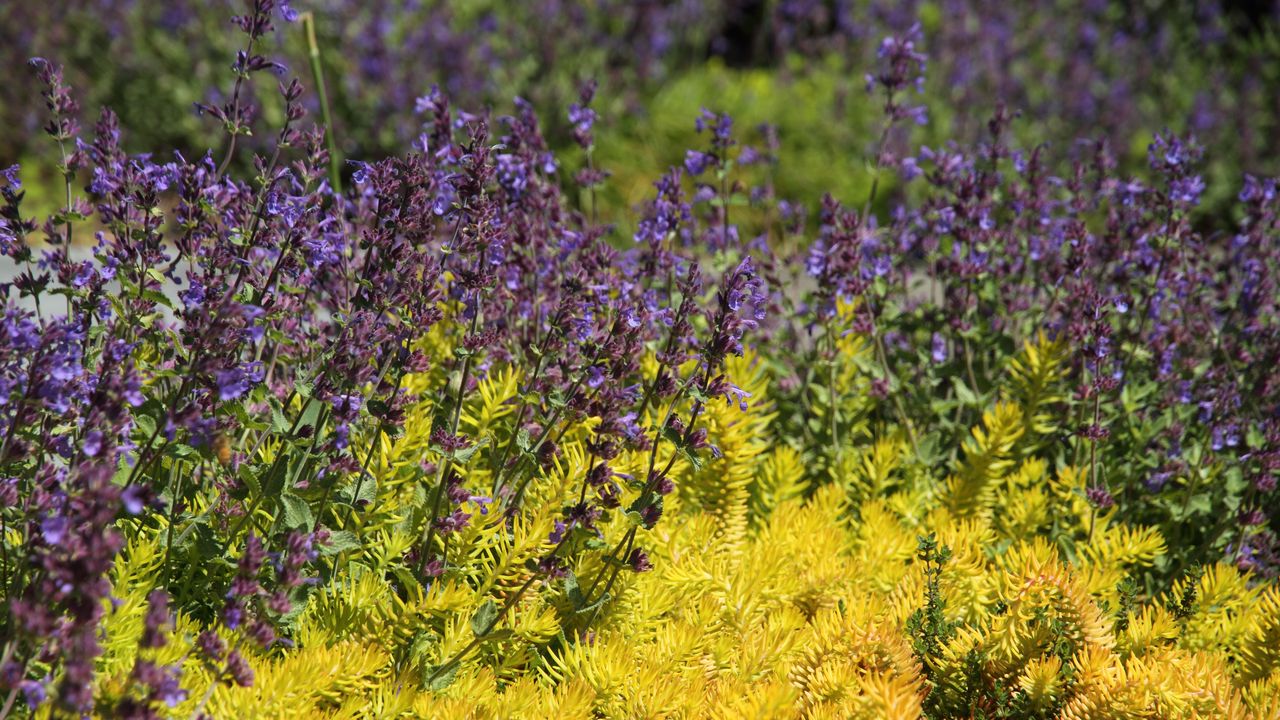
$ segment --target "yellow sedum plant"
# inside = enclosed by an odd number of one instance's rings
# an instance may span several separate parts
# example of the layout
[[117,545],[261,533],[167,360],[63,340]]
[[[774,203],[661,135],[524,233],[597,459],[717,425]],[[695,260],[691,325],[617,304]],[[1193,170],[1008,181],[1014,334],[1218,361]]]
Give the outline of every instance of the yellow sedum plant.
[[[556,461],[525,489],[534,510],[511,519],[484,515],[452,540],[458,573],[427,588],[399,581],[403,552],[415,541],[410,514],[416,490],[401,472],[425,452],[429,400],[410,410],[406,436],[383,444],[372,465],[371,508],[343,528],[362,541],[328,557],[336,572],[290,619],[290,644],[271,652],[248,655],[256,680],[249,688],[216,683],[191,650],[193,622],[179,616],[168,647],[138,650],[145,599],[164,551],[156,535],[138,531],[112,576],[114,603],[102,627],[105,652],[98,665],[103,702],[127,692],[129,670],[140,652],[165,663],[183,662],[187,701],[168,709],[170,717],[259,718],[862,718],[981,717],[1085,719],[1197,718],[1280,719],[1280,591],[1225,563],[1188,576],[1162,597],[1133,597],[1123,581],[1165,554],[1164,541],[1154,529],[1113,525],[1082,501],[1086,472],[1039,455],[1040,440],[1054,430],[1040,409],[1060,390],[1060,347],[1042,337],[1027,346],[999,400],[984,413],[941,484],[923,489],[911,479],[911,446],[899,429],[858,427],[870,437],[852,444],[834,482],[812,484],[798,450],[771,440],[770,376],[751,354],[731,361],[727,371],[752,398],[746,409],[716,401],[704,418],[719,457],[700,465],[676,461],[677,490],[666,506],[667,520],[641,535],[655,569],[619,575],[610,600],[585,615],[569,601],[566,582],[535,575],[530,564],[546,548],[557,503],[572,494],[589,461],[583,446],[591,418],[564,436]],[[519,382],[513,371],[497,368],[484,379],[460,417],[470,432],[483,438],[510,409]],[[489,600],[505,608],[493,631],[478,641],[472,617]],[[588,554],[573,570],[580,579],[598,575],[601,558]],[[618,512],[602,530],[618,538],[631,521]],[[646,458],[622,456],[617,466],[642,471]],[[484,465],[464,468],[483,487]],[[462,650],[461,659],[442,676],[436,670]],[[926,534],[940,551],[922,552]]]

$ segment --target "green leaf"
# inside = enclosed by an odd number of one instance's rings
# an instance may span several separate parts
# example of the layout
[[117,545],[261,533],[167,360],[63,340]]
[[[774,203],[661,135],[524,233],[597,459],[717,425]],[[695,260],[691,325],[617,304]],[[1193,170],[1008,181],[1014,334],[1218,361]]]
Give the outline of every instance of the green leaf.
[[291,529],[298,528],[309,528],[313,526],[314,520],[309,504],[303,499],[289,492],[281,493],[281,500],[284,511],[282,518],[286,527]]
[[414,587],[420,582],[407,567],[401,566],[391,567],[391,572],[402,586],[407,587]]
[[976,406],[978,403],[978,397],[964,382],[957,377],[953,377],[953,384],[956,391],[957,397],[961,403],[971,406]]
[[454,462],[461,464],[467,463],[471,458],[485,443],[477,443],[458,450],[452,453]]
[[700,388],[693,386],[686,391],[690,398],[704,405],[706,405],[710,403],[711,398],[704,393]]
[[496,604],[492,599],[488,599],[475,612],[470,621],[471,628],[476,637],[483,637],[492,631],[498,617],[498,608]]
[[309,402],[304,404],[304,409],[299,427],[306,426],[316,426],[321,409],[322,402]]
[[198,451],[193,447],[184,443],[176,442],[172,442],[166,449],[165,455],[174,458],[186,458],[198,455]]
[[359,550],[362,546],[360,540],[352,531],[346,530],[339,530],[329,532],[329,541],[327,545],[321,546],[320,551],[320,555],[335,555],[344,552]]
[[[359,483],[359,493],[351,498],[350,504],[354,507],[359,506],[361,502],[371,503],[376,500],[378,485],[376,478],[369,472],[363,479],[363,483]],[[352,484],[350,493],[355,494],[356,490],[356,486]]]
[[575,609],[580,608],[585,602],[585,598],[582,593],[576,577],[572,570],[567,570],[564,580],[564,587],[566,596],[572,604]]
[[698,453],[690,448],[686,447],[681,447],[680,450],[683,455],[687,458],[695,470],[699,470],[704,466],[704,461]]
[[437,674],[437,667],[430,667],[426,669],[425,678],[431,678],[427,688],[432,691],[441,691],[445,689],[455,681],[458,671],[459,663],[455,663],[446,670]]
[[271,429],[273,433],[282,435],[288,432],[292,425],[290,421],[279,408],[273,408],[271,414],[272,418]]
[[262,496],[263,491],[257,475],[245,466],[242,471],[237,474],[248,488],[252,497],[258,497]]
[[146,415],[137,415],[134,418],[135,427],[139,430],[144,441],[152,436],[156,428],[156,420],[150,416]]
[[202,561],[222,560],[223,544],[213,530],[206,524],[193,524],[195,536],[195,549]]

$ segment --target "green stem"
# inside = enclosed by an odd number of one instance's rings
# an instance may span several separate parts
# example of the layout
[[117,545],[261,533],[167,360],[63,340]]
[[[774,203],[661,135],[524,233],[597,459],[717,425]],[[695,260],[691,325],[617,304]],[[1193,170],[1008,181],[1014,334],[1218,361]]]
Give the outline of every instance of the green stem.
[[304,12],[300,16],[307,38],[310,65],[319,101],[329,155],[329,179],[335,194],[340,196],[342,192],[338,150],[336,144],[334,126],[332,120],[318,43],[316,37],[314,15],[310,12]]
[[834,451],[834,466],[831,479],[840,483],[843,472],[843,448],[842,439],[839,433],[839,405],[837,401],[837,392],[835,372],[835,365],[838,354],[837,344],[834,335],[833,324],[828,323],[827,336],[831,357],[827,359],[829,407],[829,420],[831,439]]
[[[427,563],[435,533],[435,523],[440,511],[444,494],[443,488],[452,467],[452,454],[442,459],[439,466],[434,491],[431,514],[428,518],[423,540],[424,569]],[[453,408],[451,413],[449,433],[452,437],[457,434],[462,406],[465,400],[466,387],[470,379],[474,354],[469,352],[464,358]],[[468,335],[475,336],[480,328],[483,295],[476,289],[476,306],[471,319]],[[482,249],[478,265],[482,266],[485,261],[485,254]],[[442,557],[442,561],[448,560]]]
[[166,540],[166,545],[163,562],[161,568],[161,577],[167,581],[169,576],[169,565],[173,547],[173,537],[176,531],[177,508],[180,501],[181,493],[182,477],[179,472],[181,465],[180,461],[175,460],[171,467],[171,475],[169,484],[171,493]]

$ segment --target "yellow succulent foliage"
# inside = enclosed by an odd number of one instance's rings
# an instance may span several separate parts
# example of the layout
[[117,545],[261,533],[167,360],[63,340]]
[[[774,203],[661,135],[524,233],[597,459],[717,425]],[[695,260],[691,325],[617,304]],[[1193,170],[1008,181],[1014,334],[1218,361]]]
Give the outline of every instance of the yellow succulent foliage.
[[[179,617],[169,647],[146,651],[167,662],[182,662],[190,697],[168,713],[187,718],[199,707],[214,718],[902,718],[974,716],[1074,719],[1165,718],[1280,718],[1280,591],[1224,563],[1175,585],[1166,597],[1136,599],[1120,623],[1119,583],[1165,553],[1164,541],[1154,529],[1113,524],[1107,514],[1094,514],[1083,497],[1085,472],[1036,455],[1034,439],[1053,431],[1045,409],[1060,393],[1062,348],[1040,336],[1013,365],[1009,389],[985,412],[952,467],[936,468],[945,485],[924,489],[903,475],[912,451],[899,429],[862,427],[866,441],[848,446],[841,481],[814,484],[799,450],[772,442],[768,372],[750,355],[731,361],[727,374],[751,396],[746,409],[712,398],[703,419],[720,457],[673,463],[674,491],[660,524],[636,533],[655,569],[620,573],[607,602],[588,611],[575,610],[567,581],[535,574],[530,565],[544,552],[560,505],[575,497],[589,459],[590,417],[563,435],[558,456],[527,486],[528,510],[511,518],[484,514],[450,539],[451,574],[426,588],[406,578],[401,559],[421,534],[411,512],[420,487],[411,474],[429,450],[430,399],[409,410],[405,436],[384,442],[371,467],[370,509],[335,521],[360,538],[360,544],[331,557],[333,579],[314,589],[288,627],[292,646],[246,655],[256,679],[250,688],[213,684],[209,670],[192,658],[193,623]],[[106,695],[127,692],[149,589],[164,554],[157,532],[139,529],[112,576],[115,603],[104,622],[99,676]],[[503,443],[495,428],[517,405],[518,377],[494,368],[460,414],[469,434]],[[936,602],[938,653],[921,657],[921,609]],[[584,585],[606,569],[599,553],[585,553],[570,568]],[[930,532],[950,556],[937,568],[918,552],[918,538]],[[621,511],[600,522],[606,538],[619,538],[633,525]],[[473,618],[487,604],[500,609],[493,631],[479,638]],[[494,480],[492,464],[482,460],[461,468],[478,487]],[[625,453],[613,462],[620,471],[643,474],[648,454]],[[844,423],[856,423],[855,400],[841,400]],[[843,371],[847,389],[857,387],[857,371]],[[636,492],[624,487],[624,508]]]

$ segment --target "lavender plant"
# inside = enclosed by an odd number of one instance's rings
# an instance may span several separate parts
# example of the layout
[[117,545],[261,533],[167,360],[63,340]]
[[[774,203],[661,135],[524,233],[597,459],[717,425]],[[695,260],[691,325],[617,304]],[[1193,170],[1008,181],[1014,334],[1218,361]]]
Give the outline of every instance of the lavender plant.
[[[253,0],[235,21],[243,37],[226,102],[198,108],[223,126],[227,139],[201,157],[160,161],[124,152],[116,116],[104,108],[91,136],[80,135],[72,93],[52,61],[32,61],[48,88],[49,134],[62,151],[67,204],[40,226],[49,249],[36,261],[30,244],[38,226],[23,215],[22,168],[6,170],[4,250],[22,269],[5,312],[3,460],[5,470],[4,657],[8,713],[20,691],[31,708],[48,699],[66,710],[150,716],[157,701],[181,702],[170,671],[140,658],[136,691],[113,698],[93,695],[93,671],[114,561],[129,536],[154,536],[163,548],[149,628],[159,627],[169,607],[202,627],[193,652],[211,681],[193,709],[199,715],[220,684],[252,685],[246,655],[287,645],[290,619],[313,585],[351,571],[365,520],[393,485],[422,492],[400,528],[419,538],[388,559],[400,587],[427,588],[468,574],[466,533],[478,522],[503,534],[546,511],[540,487],[566,435],[591,428],[575,503],[569,503],[507,606],[592,553],[603,562],[583,599],[599,612],[623,568],[639,573],[649,567],[637,535],[658,524],[677,462],[696,462],[709,446],[698,421],[704,406],[735,393],[722,368],[762,313],[759,280],[747,249],[720,225],[720,254],[732,260],[712,298],[704,291],[703,258],[676,243],[677,233],[703,234],[694,215],[627,253],[609,246],[608,229],[566,206],[556,177],[558,168],[527,102],[501,119],[455,111],[439,90],[422,99],[425,120],[417,152],[355,166],[353,192],[339,195],[327,180],[328,155],[322,132],[307,127],[299,80],[278,83],[285,110],[269,153],[253,155],[251,175],[234,175],[244,138],[259,131],[253,87],[276,64],[258,49],[289,6]],[[482,384],[504,373],[519,385],[509,421],[469,433],[469,410]],[[420,432],[430,428],[420,461],[408,467],[383,465],[408,424]],[[623,512],[641,519],[605,553],[602,519]],[[609,465],[623,452],[648,453],[648,471],[637,480]],[[590,154],[588,92],[572,112]],[[477,646],[503,617],[502,612],[477,619]],[[470,648],[422,673],[431,684]],[[96,237],[90,258],[78,259],[74,250],[85,232]],[[641,361],[659,348],[653,370]],[[579,178],[588,189],[604,175]]]

